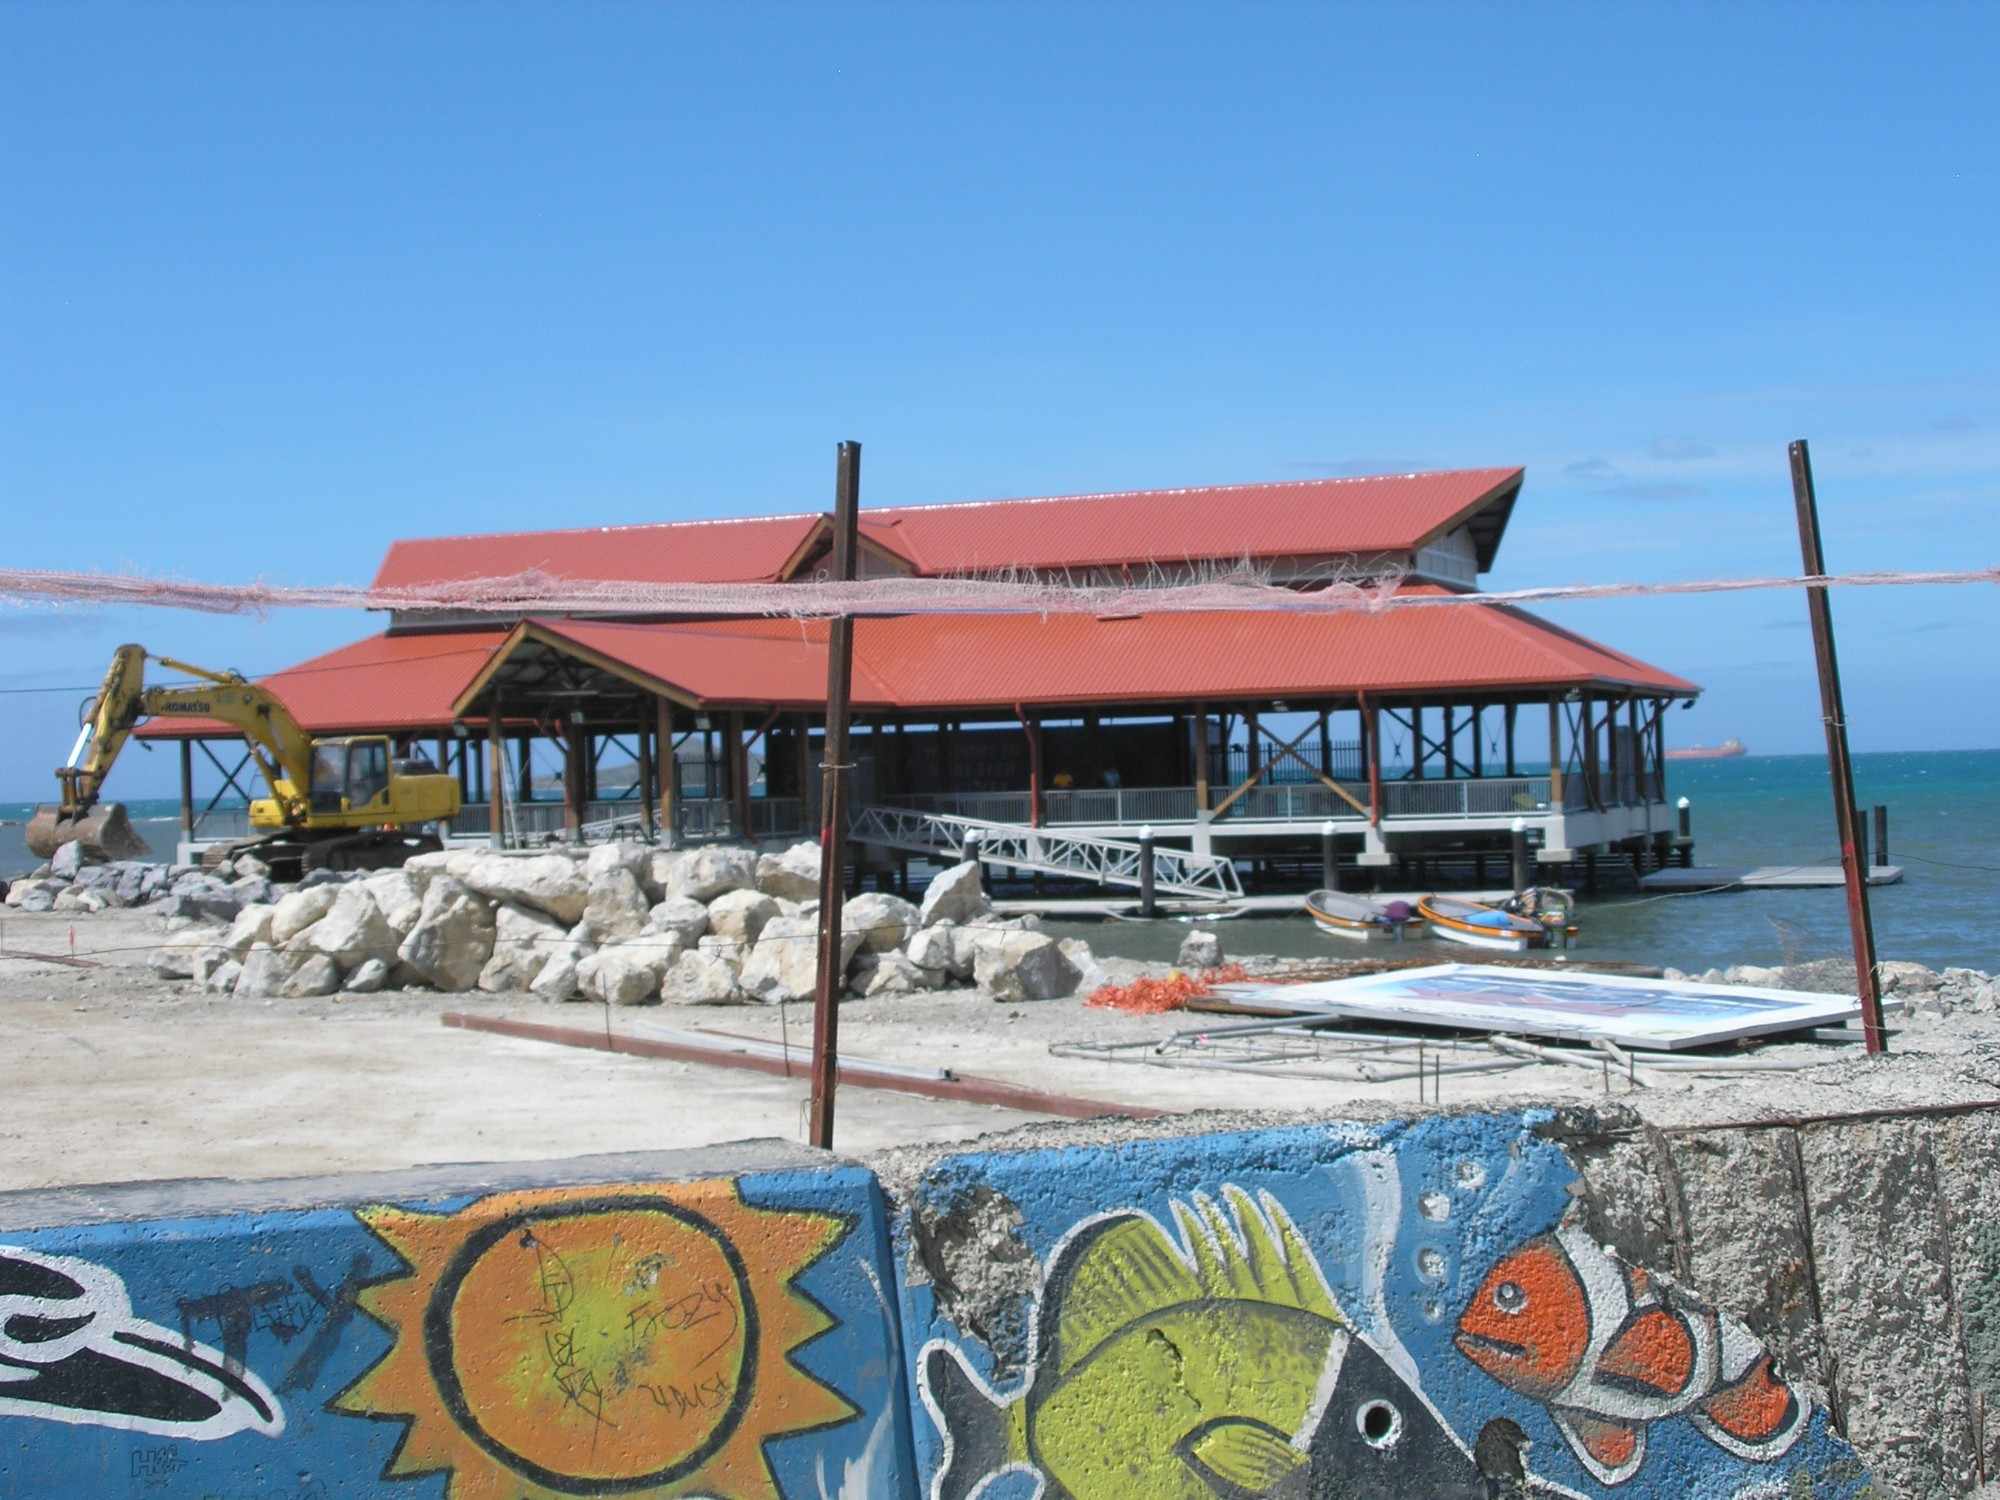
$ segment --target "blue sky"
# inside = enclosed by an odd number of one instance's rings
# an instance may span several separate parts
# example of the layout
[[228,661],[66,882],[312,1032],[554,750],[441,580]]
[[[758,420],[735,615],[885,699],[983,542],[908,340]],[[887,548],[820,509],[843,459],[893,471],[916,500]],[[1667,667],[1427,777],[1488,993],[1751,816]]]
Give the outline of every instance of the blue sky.
[[[0,10],[0,549],[15,566],[123,567],[193,578],[365,582],[392,536],[823,508],[838,438],[865,442],[864,499],[883,504],[1513,462],[1530,473],[1493,585],[1782,573],[1797,566],[1784,443],[1812,439],[1832,567],[1956,567],[2000,563],[1999,8],[1984,6],[367,5],[44,6],[16,0]],[[74,728],[74,694],[19,691],[93,684],[118,640],[257,672],[368,631],[358,614],[288,613],[262,621],[126,612],[0,611],[0,797],[39,797]],[[1999,591],[1928,589],[1837,595],[1853,739],[1860,749],[2000,746]],[[1569,605],[1557,618],[1705,684],[1707,697],[1672,723],[1683,743],[1738,735],[1762,752],[1814,750],[1821,736],[1801,600],[1763,596]],[[168,792],[170,756],[120,767],[123,796]]]

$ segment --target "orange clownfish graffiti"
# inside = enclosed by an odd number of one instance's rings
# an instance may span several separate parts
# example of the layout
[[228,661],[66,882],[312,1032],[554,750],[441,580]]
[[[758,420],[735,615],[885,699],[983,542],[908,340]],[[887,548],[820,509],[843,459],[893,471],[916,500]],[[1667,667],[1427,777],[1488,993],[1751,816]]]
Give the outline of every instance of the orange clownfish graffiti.
[[1566,1226],[1520,1245],[1492,1268],[1458,1322],[1455,1343],[1464,1355],[1505,1387],[1544,1405],[1582,1464],[1599,1480],[1613,1485],[1633,1477],[1645,1460],[1647,1427],[1654,1422],[1683,1415],[1709,1440],[1738,1457],[1768,1462],[1787,1451],[1805,1431],[1811,1410],[1806,1400],[1775,1373],[1770,1355],[1749,1331],[1668,1281],[1617,1261],[1576,1226]]

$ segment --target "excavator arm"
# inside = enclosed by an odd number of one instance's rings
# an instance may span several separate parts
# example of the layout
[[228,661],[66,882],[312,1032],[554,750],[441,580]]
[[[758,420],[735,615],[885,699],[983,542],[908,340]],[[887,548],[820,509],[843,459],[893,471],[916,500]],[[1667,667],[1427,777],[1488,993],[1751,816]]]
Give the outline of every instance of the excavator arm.
[[285,823],[303,822],[307,816],[313,748],[311,740],[276,696],[234,672],[216,672],[166,657],[151,657],[158,665],[196,678],[192,684],[148,687],[144,680],[149,654],[136,643],[118,647],[98,692],[86,707],[79,732],[66,763],[55,772],[62,789],[60,803],[40,806],[26,831],[26,844],[38,857],[51,858],[63,844],[80,843],[96,857],[129,858],[146,852],[146,843],[131,826],[122,804],[99,804],[101,788],[136,726],[146,718],[205,718],[227,723],[242,733]]
[[148,652],[132,643],[117,649],[99,692],[90,705],[67,763],[56,772],[63,789],[60,817],[81,818],[96,804],[104,781],[137,724],[145,718],[205,718],[227,723],[241,732],[272,794],[291,818],[304,819],[313,757],[311,741],[282,703],[267,690],[233,672],[215,672],[167,657],[150,657],[162,666],[198,679],[194,684],[146,687],[143,681]]

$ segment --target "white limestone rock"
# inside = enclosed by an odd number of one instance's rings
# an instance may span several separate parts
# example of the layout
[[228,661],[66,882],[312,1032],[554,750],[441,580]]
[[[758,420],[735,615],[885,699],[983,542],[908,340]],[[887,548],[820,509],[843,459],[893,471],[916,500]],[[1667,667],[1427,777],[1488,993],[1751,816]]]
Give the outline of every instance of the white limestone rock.
[[943,971],[921,968],[901,952],[892,950],[884,953],[863,951],[857,955],[846,984],[852,994],[863,997],[910,994],[940,988],[946,980]]
[[953,936],[957,929],[955,924],[941,923],[921,928],[910,936],[905,945],[904,954],[919,967],[949,977],[954,965],[955,946]]
[[1007,932],[998,942],[980,948],[975,967],[975,978],[980,989],[1000,1001],[1036,1001],[1062,998],[1074,992],[1079,975],[1054,940],[1039,932]]
[[332,994],[340,990],[343,980],[343,971],[336,961],[324,954],[315,953],[306,957],[284,986],[283,993],[289,997],[316,997]]
[[52,910],[59,912],[77,912],[92,914],[106,909],[110,904],[102,894],[96,890],[78,885],[71,885],[58,893],[52,903]]
[[438,875],[447,873],[450,861],[468,851],[454,850],[440,850],[413,855],[405,859],[399,869],[410,880],[419,898],[431,879]]
[[556,853],[516,854],[488,851],[461,851],[450,854],[445,871],[467,889],[497,902],[506,901],[543,911],[569,925],[582,918],[589,898],[589,884],[579,860]]
[[739,889],[723,893],[710,902],[706,910],[709,929],[715,935],[738,942],[746,949],[754,944],[766,923],[779,914],[777,903],[771,896],[754,889]]
[[1087,995],[1112,983],[1111,977],[1098,961],[1087,943],[1083,939],[1070,938],[1059,940],[1058,946],[1078,975],[1074,992]]
[[1732,965],[1723,972],[1723,982],[1734,985],[1765,987],[1782,987],[1784,979],[1782,971],[1778,969],[1752,965]]
[[147,966],[156,977],[176,980],[193,978],[197,964],[205,954],[220,948],[215,928],[196,925],[171,934],[161,946],[148,956]]
[[333,885],[319,885],[313,887],[294,890],[276,901],[271,924],[271,939],[274,945],[281,946],[317,922],[331,910],[341,888]]
[[981,885],[981,866],[975,862],[966,862],[948,868],[932,878],[925,890],[919,910],[919,923],[925,927],[944,922],[963,924],[991,912],[992,907]]
[[231,957],[218,964],[205,981],[203,987],[207,992],[220,995],[232,993],[240,978],[243,966],[237,959]]
[[1004,939],[1005,931],[969,926],[952,926],[940,928],[949,934],[952,952],[949,971],[955,981],[969,981],[973,979],[979,954],[988,947],[997,947]]
[[239,959],[257,941],[274,946],[272,930],[277,908],[275,904],[247,906],[240,911],[222,942]]
[[414,927],[421,913],[422,889],[405,868],[371,872],[362,883],[384,919],[400,938],[406,936]]
[[599,943],[620,942],[636,936],[647,927],[650,915],[650,906],[645,892],[638,879],[629,868],[618,866],[590,878],[582,918],[588,925],[592,938]]
[[[810,998],[814,993],[817,965],[817,923],[811,919],[777,916],[766,923],[758,942],[742,965],[739,982],[745,993],[766,1004]],[[842,972],[862,946],[859,933],[842,932]]]
[[818,899],[822,850],[815,840],[795,844],[781,853],[760,855],[756,869],[756,888],[767,895],[797,902]]
[[745,1003],[746,997],[739,985],[736,968],[711,953],[695,951],[683,953],[662,980],[661,995],[662,1003],[678,1005],[728,1005]]
[[244,956],[232,994],[238,999],[269,998],[282,993],[294,974],[310,955],[285,950],[259,943],[253,945]]
[[674,935],[686,946],[692,947],[709,928],[709,909],[700,902],[684,897],[666,898],[652,908],[647,923],[647,931]]
[[898,949],[920,925],[919,908],[902,898],[880,892],[864,892],[848,899],[842,906],[842,931],[860,934],[865,948],[872,952],[885,953]]
[[627,1006],[642,1004],[654,998],[659,992],[661,976],[644,954],[631,952],[623,943],[601,948],[577,965],[577,981],[580,990],[587,998],[600,1003]]
[[751,850],[733,846],[707,845],[690,852],[671,867],[667,893],[707,903],[730,890],[756,888],[757,858]]
[[57,895],[65,888],[62,883],[48,879],[32,877],[11,882],[6,897],[6,904],[25,913],[46,912],[52,909]]
[[387,962],[395,957],[401,938],[382,915],[366,885],[358,882],[337,887],[337,895],[328,913],[299,936],[316,953],[331,957],[346,971],[372,958]]
[[1220,938],[1215,933],[1202,930],[1189,932],[1180,945],[1176,961],[1177,967],[1186,970],[1197,971],[1220,967],[1224,961],[1224,953]]
[[698,950],[727,964],[734,970],[740,970],[754,946],[716,933],[706,933],[698,939],[695,946]]
[[377,958],[371,958],[364,961],[347,974],[342,986],[343,992],[355,994],[374,994],[385,988],[393,971],[389,963]]
[[592,880],[615,869],[622,869],[630,872],[652,902],[658,900],[663,888],[653,877],[654,850],[651,846],[627,840],[618,840],[591,848],[583,860],[585,880]]
[[397,949],[399,958],[439,990],[459,993],[473,988],[494,947],[495,921],[492,908],[452,875],[435,876],[427,885],[418,922]]
[[219,946],[206,948],[196,956],[189,977],[205,989],[215,989],[214,977],[226,967],[234,965],[240,969],[240,965],[229,949]]
[[530,991],[543,1000],[554,1002],[564,1002],[582,998],[578,984],[579,965],[596,950],[589,944],[571,940],[558,944],[529,986]]
[[513,903],[500,903],[494,910],[495,932],[492,954],[479,973],[476,987],[490,993],[526,992],[554,953],[568,940],[565,927],[547,914]]

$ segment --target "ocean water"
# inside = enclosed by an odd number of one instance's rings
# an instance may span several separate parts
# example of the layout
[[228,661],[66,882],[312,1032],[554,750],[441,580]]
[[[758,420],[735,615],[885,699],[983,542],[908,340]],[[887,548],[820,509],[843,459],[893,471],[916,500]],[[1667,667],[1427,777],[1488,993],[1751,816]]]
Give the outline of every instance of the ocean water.
[[[1864,809],[1880,803],[1889,809],[1889,860],[1906,870],[1901,884],[1869,888],[1879,957],[2000,971],[2000,751],[1874,753],[1855,757],[1856,794]],[[1581,906],[1579,952],[1695,971],[1738,963],[1766,965],[1851,954],[1843,890],[1834,888],[1738,891],[1656,897],[1608,893]],[[1819,863],[1838,867],[1838,845],[1825,758],[1748,756],[1729,760],[1669,764],[1670,796],[1690,798],[1697,865],[1736,866]],[[1319,934],[1302,913],[1295,917],[1244,917],[1214,926],[1227,952],[1354,957],[1382,950]],[[1083,937],[1099,953],[1171,961],[1189,923],[1049,923],[1053,935]],[[1429,941],[1405,945],[1398,953],[1464,962],[1474,950]]]
[[[2000,971],[2000,751],[1878,753],[1855,757],[1857,795],[1863,807],[1888,806],[1890,859],[1906,871],[1902,884],[1870,889],[1880,956]],[[1648,897],[1612,893],[1582,905],[1581,952],[1701,971],[1734,963],[1773,964],[1849,953],[1843,892],[1833,887]],[[1829,783],[1823,757],[1749,757],[1671,764],[1670,794],[1691,799],[1698,865],[1838,864]],[[1245,917],[1217,926],[1229,952],[1358,956],[1361,946],[1320,935],[1302,914],[1295,917]],[[1189,924],[1162,922],[1050,923],[1052,933],[1084,937],[1100,953],[1171,961]],[[34,812],[32,803],[0,804],[0,878],[26,873],[36,862],[25,852],[22,823]],[[170,858],[177,833],[177,803],[166,801],[129,803],[135,825],[162,859]],[[1424,942],[1401,951],[1463,961],[1471,949]]]

